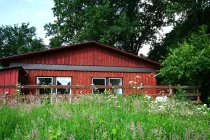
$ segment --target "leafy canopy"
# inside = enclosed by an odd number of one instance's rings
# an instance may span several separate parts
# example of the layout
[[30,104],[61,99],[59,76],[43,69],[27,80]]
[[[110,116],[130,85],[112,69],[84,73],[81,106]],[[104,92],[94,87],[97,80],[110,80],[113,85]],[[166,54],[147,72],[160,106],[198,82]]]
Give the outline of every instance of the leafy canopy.
[[[178,15],[180,16],[174,16],[176,17],[180,17],[176,20],[172,21],[173,25],[173,29],[170,33],[166,34],[166,37],[156,43],[153,43],[149,53],[148,58],[157,61],[164,60],[167,55],[168,54],[170,49],[175,48],[180,45],[178,45],[178,43],[182,43],[194,33],[198,32],[200,26],[205,25],[210,29],[210,20],[209,16],[210,12],[210,1],[208,0],[168,0],[169,3],[167,9],[167,14],[171,16]],[[208,29],[207,31],[209,33]]]
[[159,70],[162,76],[163,76],[164,80],[165,83],[176,84],[193,85],[204,86],[209,85],[210,87],[210,81],[208,77],[210,74],[210,35],[206,33],[206,26],[201,26],[200,30],[196,33],[193,34],[181,44],[179,44],[177,48],[173,49],[171,49],[169,54],[168,56],[162,63],[163,68]]
[[58,39],[53,39],[52,47],[54,47],[53,44],[59,44],[58,38],[62,39],[63,43],[74,43],[88,41],[97,41],[120,49],[134,54],[138,54],[139,50],[144,44],[156,39],[155,34],[165,23],[164,19],[166,15],[165,14],[165,9],[166,5],[165,1],[155,0],[114,0],[54,0],[55,4],[53,11],[54,15],[58,19],[51,23],[45,25],[45,30],[47,30],[47,36],[52,36]]
[[19,27],[16,23],[14,26],[4,26],[0,27],[0,57],[4,57],[26,53],[46,49],[46,46],[43,44],[43,40],[39,38],[36,37],[36,28],[34,27],[29,27],[29,23],[22,23]]

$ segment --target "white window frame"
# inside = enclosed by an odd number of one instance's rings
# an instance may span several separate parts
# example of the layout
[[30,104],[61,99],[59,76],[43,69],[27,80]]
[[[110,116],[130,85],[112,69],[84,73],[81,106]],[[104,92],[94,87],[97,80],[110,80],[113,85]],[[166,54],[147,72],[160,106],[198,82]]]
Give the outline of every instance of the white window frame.
[[[50,77],[46,77],[38,76],[40,77],[36,77],[36,84],[38,84],[37,81],[38,83],[38,78],[51,78],[51,85],[53,85],[53,77],[48,76]],[[51,89],[51,93],[50,93],[52,96],[52,87]]]
[[[56,78],[56,82],[55,85],[57,85],[57,78],[71,78],[71,84],[72,82],[72,77],[54,77]],[[70,96],[72,92],[70,87],[70,94],[69,92]],[[56,96],[58,94],[57,91],[57,87],[56,90]]]
[[[121,81],[121,87],[123,84],[123,79],[121,78],[108,78],[109,80],[109,84],[111,84],[110,80],[113,79],[120,79]],[[122,93],[118,93],[121,94],[123,93],[123,89],[122,88],[118,88],[122,90]]]

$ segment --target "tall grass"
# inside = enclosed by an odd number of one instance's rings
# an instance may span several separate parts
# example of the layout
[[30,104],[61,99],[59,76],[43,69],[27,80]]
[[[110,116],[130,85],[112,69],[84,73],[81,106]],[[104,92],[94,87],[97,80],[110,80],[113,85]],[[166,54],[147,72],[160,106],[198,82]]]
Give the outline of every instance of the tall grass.
[[166,102],[157,103],[148,96],[114,96],[92,95],[84,95],[75,103],[62,102],[62,103],[43,104],[29,105],[25,104],[17,106],[0,106],[0,139],[13,139],[17,140],[30,139],[47,139],[51,140],[64,139],[152,139],[188,139],[210,139],[210,110],[208,107],[201,105],[193,105],[187,102],[179,102],[172,99]]

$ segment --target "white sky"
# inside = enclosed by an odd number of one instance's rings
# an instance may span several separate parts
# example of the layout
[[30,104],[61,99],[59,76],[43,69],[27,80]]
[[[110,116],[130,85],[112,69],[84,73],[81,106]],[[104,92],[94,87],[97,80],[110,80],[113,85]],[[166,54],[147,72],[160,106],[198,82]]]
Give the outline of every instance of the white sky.
[[[157,36],[158,38],[163,37],[165,37],[165,34],[170,32],[171,31],[173,27],[171,26],[166,26],[168,27],[164,27],[160,30],[158,35]],[[139,55],[141,53],[147,56],[148,53],[150,48],[150,47],[149,43],[148,45],[144,45],[139,51]]]
[[[38,37],[40,37],[44,39],[45,44],[49,44],[49,37],[45,38],[46,33],[43,26],[47,23],[53,22],[55,18],[54,17],[51,8],[53,8],[54,4],[53,0],[0,0],[0,26],[5,25],[9,25],[13,26],[14,24],[29,23],[30,28],[32,26],[36,27],[37,38]],[[146,45],[139,51],[146,56],[149,50],[149,45]],[[165,33],[170,32],[171,28],[172,27],[165,27],[161,32],[160,30],[160,34],[164,35]]]

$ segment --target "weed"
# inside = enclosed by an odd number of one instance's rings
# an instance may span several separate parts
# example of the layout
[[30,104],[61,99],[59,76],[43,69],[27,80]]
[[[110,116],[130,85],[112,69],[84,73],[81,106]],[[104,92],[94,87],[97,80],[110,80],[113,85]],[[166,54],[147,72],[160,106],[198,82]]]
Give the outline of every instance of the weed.
[[210,129],[209,125],[210,115],[210,109],[205,105],[193,105],[185,101],[179,102],[174,99],[170,99],[165,102],[156,102],[148,96],[145,95],[137,96],[107,95],[101,94],[99,95],[92,94],[88,95],[81,95],[78,100],[72,103],[62,102],[47,104],[34,104],[30,105],[24,104],[17,106],[0,106],[0,139],[50,139],[54,140],[61,139],[112,139],[170,139],[210,139]]

